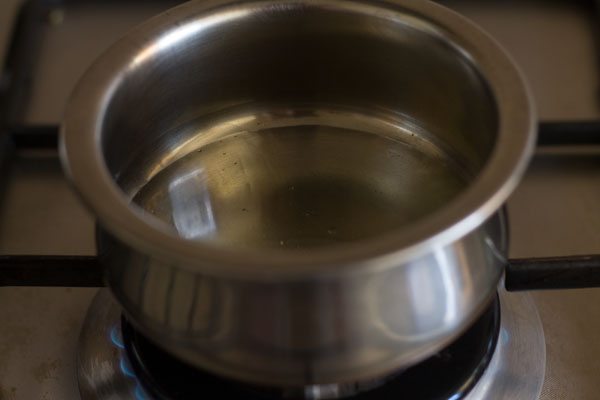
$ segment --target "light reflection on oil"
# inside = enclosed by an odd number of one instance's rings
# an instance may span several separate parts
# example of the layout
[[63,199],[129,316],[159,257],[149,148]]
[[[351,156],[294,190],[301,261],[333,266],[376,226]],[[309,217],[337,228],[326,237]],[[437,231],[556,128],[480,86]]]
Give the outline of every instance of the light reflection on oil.
[[223,123],[191,130],[190,137],[185,140],[174,147],[159,160],[156,163],[153,168],[149,170],[145,180],[149,181],[157,174],[172,163],[185,156],[213,142],[224,139],[228,136],[234,134],[239,134],[253,128],[253,126],[256,122],[256,117],[252,115],[243,115]]
[[170,200],[172,221],[180,236],[187,239],[196,239],[211,236],[217,229],[209,191],[205,182],[206,179],[203,168],[198,168],[184,175],[178,177],[169,183],[168,188],[168,193]]

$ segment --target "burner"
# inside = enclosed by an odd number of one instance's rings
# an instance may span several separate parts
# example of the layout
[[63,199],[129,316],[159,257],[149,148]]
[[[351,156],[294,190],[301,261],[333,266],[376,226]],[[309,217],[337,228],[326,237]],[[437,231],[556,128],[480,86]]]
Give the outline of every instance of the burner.
[[251,386],[225,379],[189,366],[162,350],[138,332],[121,316],[120,309],[107,290],[101,290],[91,306],[82,331],[78,363],[80,391],[83,399],[122,399],[153,400],[198,398],[199,394],[219,393],[220,397],[245,400],[288,399],[330,399],[341,395],[348,400],[371,400],[397,398],[484,400],[510,399],[533,400],[538,398],[543,380],[545,361],[545,349],[541,325],[534,305],[528,295],[501,293],[466,333],[441,352],[411,368],[386,379],[352,385],[326,385],[312,386],[294,391]]
[[395,398],[399,392],[414,399],[449,399],[456,400],[463,399],[481,376],[492,358],[500,326],[499,300],[496,298],[484,313],[464,335],[442,351],[417,365],[387,379],[353,385],[344,385],[341,392],[338,385],[320,385],[292,391],[272,388],[263,388],[246,385],[231,381],[192,367],[177,359],[158,347],[138,332],[123,317],[122,332],[125,347],[134,371],[142,384],[153,397],[159,399],[196,399],[199,392],[220,393],[224,398],[252,400],[298,398],[319,399],[341,397],[350,400],[374,400]]

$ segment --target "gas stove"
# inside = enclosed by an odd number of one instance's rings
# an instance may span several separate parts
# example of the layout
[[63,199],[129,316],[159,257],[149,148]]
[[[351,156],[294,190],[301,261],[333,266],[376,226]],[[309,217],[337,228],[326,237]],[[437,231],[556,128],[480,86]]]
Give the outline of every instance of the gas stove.
[[[324,399],[342,396],[355,399],[412,398],[427,399],[595,399],[600,389],[597,373],[600,369],[600,314],[598,289],[538,292],[534,294],[508,293],[500,288],[497,299],[463,336],[435,356],[407,370],[372,381],[286,389],[251,387],[194,369],[169,356],[128,323],[106,289],[95,289],[100,280],[95,265],[94,222],[67,186],[56,155],[56,130],[68,92],[91,61],[131,26],[177,3],[173,1],[13,1],[0,3],[0,61],[4,55],[6,73],[0,80],[0,110],[3,123],[0,144],[0,254],[21,254],[1,260],[0,295],[0,399],[147,399],[191,398],[200,393],[214,393],[231,398],[300,398]],[[507,48],[530,81],[541,120],[540,148],[521,186],[509,201],[512,257],[554,256],[600,252],[600,157],[600,116],[597,26],[592,2],[478,2],[465,0],[443,2],[480,24]]]
[[87,313],[79,342],[77,368],[79,387],[82,399],[106,399],[123,398],[150,399],[196,399],[199,393],[217,393],[224,398],[256,400],[277,399],[330,399],[373,400],[401,398],[469,400],[498,399],[535,399],[539,397],[544,376],[545,350],[543,331],[534,303],[527,294],[509,295],[501,291],[475,323],[449,346],[423,362],[385,378],[364,382],[307,386],[302,388],[270,388],[251,386],[231,381],[191,367],[169,355],[141,334],[122,316],[120,308],[107,290],[101,290],[95,297]]

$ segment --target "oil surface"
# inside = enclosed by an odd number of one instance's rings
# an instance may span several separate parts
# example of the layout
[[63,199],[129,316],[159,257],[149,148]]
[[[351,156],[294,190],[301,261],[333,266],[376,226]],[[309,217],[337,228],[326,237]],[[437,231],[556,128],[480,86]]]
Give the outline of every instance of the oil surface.
[[308,124],[306,125],[263,128],[251,131],[241,130],[198,148],[160,170],[135,195],[133,201],[150,213],[174,227],[180,236],[188,239],[209,241],[232,247],[256,247],[305,248],[364,239],[405,226],[444,205],[465,187],[467,182],[448,159],[440,155],[439,151],[413,134],[395,137],[338,127]]

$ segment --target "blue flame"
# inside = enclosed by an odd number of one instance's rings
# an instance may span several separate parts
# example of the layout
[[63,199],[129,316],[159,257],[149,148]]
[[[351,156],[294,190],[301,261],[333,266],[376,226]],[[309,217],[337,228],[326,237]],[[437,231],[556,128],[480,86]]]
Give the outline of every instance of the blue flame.
[[136,375],[127,361],[124,357],[121,357],[119,363],[121,371],[128,377],[132,378],[136,378]]
[[136,387],[134,392],[136,400],[147,400],[149,399],[144,391],[140,385],[138,384]]
[[114,346],[118,348],[119,357],[119,367],[123,374],[134,381],[136,386],[132,394],[136,400],[150,400],[150,397],[146,393],[137,378],[133,369],[130,364],[125,351],[125,346],[121,334],[120,325],[117,324],[110,329],[109,334],[110,340]]
[[124,349],[124,344],[121,337],[119,330],[117,326],[113,326],[113,327],[110,331],[110,338],[112,343],[116,346],[121,349]]

